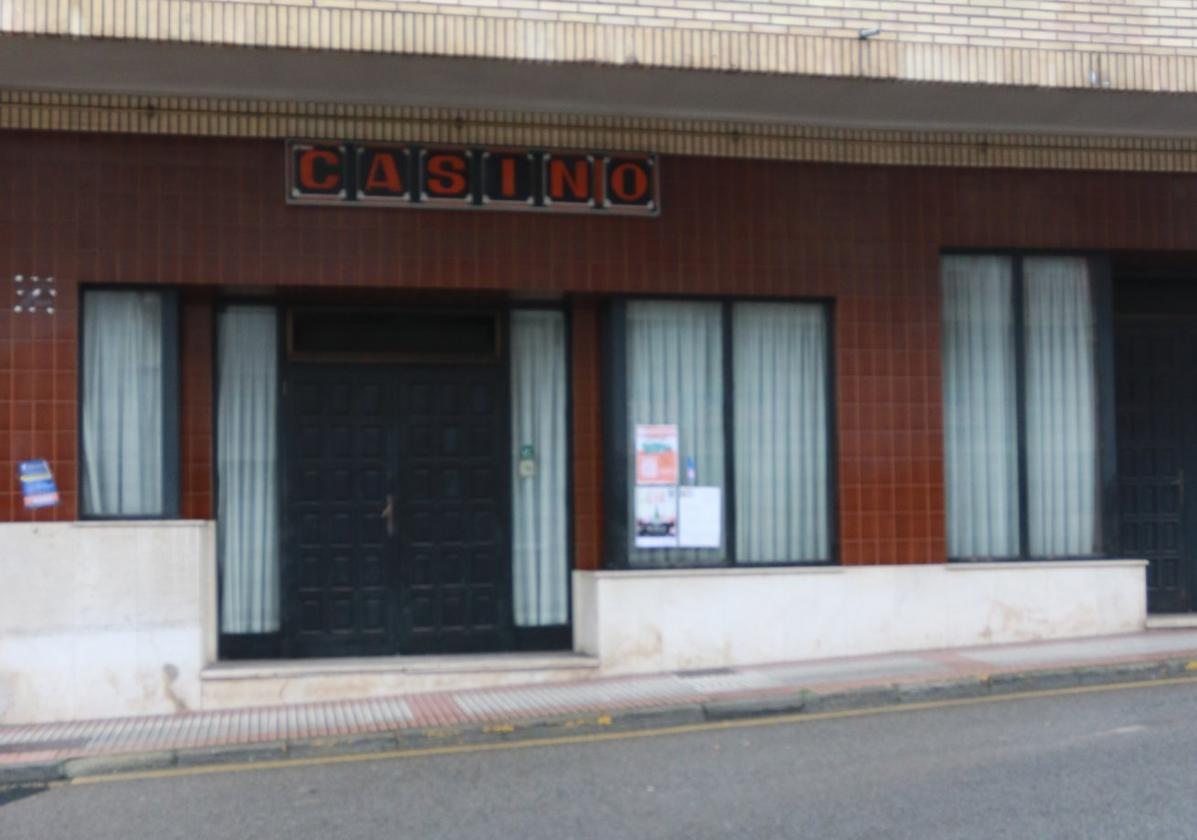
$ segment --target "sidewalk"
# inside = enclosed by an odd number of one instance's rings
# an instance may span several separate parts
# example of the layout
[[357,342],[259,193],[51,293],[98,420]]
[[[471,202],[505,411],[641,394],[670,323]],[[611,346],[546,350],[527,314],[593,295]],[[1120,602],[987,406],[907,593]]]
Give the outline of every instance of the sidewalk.
[[667,726],[743,716],[859,708],[1084,685],[1190,676],[1197,678],[1197,629],[1176,629],[1109,637],[893,654],[464,691],[400,695],[373,699],[37,725],[0,726],[0,784],[50,781],[94,774],[188,765],[276,759],[303,754],[392,750],[422,744],[534,736],[562,729]]

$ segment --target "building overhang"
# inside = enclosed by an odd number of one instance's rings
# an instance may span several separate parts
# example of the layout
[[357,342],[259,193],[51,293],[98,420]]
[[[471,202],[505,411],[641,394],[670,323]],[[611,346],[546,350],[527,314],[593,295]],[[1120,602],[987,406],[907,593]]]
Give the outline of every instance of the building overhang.
[[[48,108],[94,111],[120,106],[135,113],[120,123],[128,131],[170,132],[165,117],[173,111],[221,114],[223,129],[201,128],[194,133],[257,136],[295,135],[475,142],[506,140],[551,145],[594,145],[735,156],[968,165],[1048,165],[1103,168],[1197,169],[1197,145],[1193,132],[1197,95],[1095,88],[1045,87],[969,82],[925,82],[869,77],[721,71],[573,62],[553,62],[361,52],[218,46],[161,41],[0,36],[0,78],[9,95],[0,108],[0,127],[98,128],[79,116],[46,116]],[[850,150],[881,142],[907,150],[894,159]],[[994,154],[1003,148],[1038,149],[1032,156]],[[413,120],[438,129],[408,136]],[[1068,148],[1085,150],[1072,163],[1059,159]],[[1155,154],[1151,161],[1130,161],[1126,153]],[[812,141],[845,147],[812,152]],[[805,151],[793,152],[793,138],[802,138]],[[960,154],[960,146],[973,146],[974,154]]]
[[860,77],[670,69],[647,67],[352,52],[200,46],[168,42],[6,37],[0,50],[0,80],[11,89],[197,97],[226,97],[297,102],[469,109],[709,120],[832,127],[943,131],[1024,132],[1156,137],[1193,137],[1197,95],[951,82],[919,82]]

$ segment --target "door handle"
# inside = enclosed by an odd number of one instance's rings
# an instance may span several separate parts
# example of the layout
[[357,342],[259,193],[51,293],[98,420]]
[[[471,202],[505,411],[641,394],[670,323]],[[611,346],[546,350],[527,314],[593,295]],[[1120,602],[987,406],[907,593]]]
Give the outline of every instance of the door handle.
[[385,520],[385,524],[387,536],[394,536],[394,498],[392,494],[386,494],[386,503],[380,515]]

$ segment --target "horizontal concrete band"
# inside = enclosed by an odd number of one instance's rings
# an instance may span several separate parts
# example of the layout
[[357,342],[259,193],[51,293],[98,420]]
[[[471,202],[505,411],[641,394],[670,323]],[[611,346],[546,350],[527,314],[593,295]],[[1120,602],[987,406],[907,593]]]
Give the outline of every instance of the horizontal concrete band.
[[11,129],[254,138],[300,137],[385,141],[530,145],[546,147],[652,151],[665,154],[859,164],[1174,172],[1197,172],[1197,139],[851,129],[704,120],[556,114],[440,108],[285,102],[262,100],[0,90],[0,129]]
[[501,16],[478,9],[439,10],[429,13],[376,4],[371,8],[351,8],[341,0],[315,0],[311,4],[201,0],[0,0],[0,33],[81,38],[112,38],[198,44],[608,64],[613,65],[921,81],[1164,92],[1197,92],[1197,56],[1169,49],[1162,53],[1113,51],[1100,45],[1059,49],[1051,39],[1048,47],[971,45],[905,40],[874,40],[791,32],[728,31],[715,22],[691,21],[691,26],[628,24]]

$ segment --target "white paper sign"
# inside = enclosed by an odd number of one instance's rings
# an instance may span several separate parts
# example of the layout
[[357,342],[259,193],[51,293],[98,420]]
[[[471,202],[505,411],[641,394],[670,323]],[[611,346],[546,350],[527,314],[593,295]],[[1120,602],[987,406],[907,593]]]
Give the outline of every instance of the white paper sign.
[[672,486],[637,486],[635,490],[635,544],[637,548],[658,548],[675,547],[678,543],[677,534],[678,530],[677,488]]
[[682,547],[719,549],[721,545],[722,508],[721,503],[721,488],[716,486],[680,486],[678,490],[678,533],[677,546]]

